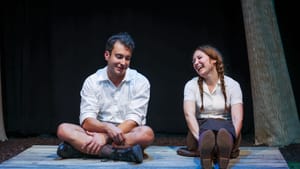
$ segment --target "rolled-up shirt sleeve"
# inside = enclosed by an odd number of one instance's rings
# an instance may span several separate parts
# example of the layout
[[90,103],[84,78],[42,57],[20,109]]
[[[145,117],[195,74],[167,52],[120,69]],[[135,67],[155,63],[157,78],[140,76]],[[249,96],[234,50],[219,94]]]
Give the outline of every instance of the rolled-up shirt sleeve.
[[135,121],[138,125],[145,125],[146,123],[146,118],[148,106],[148,104],[150,97],[150,84],[148,80],[144,77],[140,77],[142,78],[137,79],[133,85],[135,85],[134,90],[132,93],[132,99],[129,104],[128,109],[128,111],[126,115],[126,120],[131,120]]
[[96,118],[99,110],[99,107],[97,95],[94,91],[96,91],[92,88],[94,88],[93,84],[90,79],[86,79],[84,83],[80,93],[81,97],[80,110],[80,115],[79,119],[80,121],[80,125],[82,124],[85,119],[89,117]]
[[239,103],[243,103],[243,97],[241,88],[239,84],[240,83],[234,82],[233,82],[229,90],[231,91],[227,92],[230,94],[230,101],[231,105],[237,104]]
[[195,86],[194,82],[194,78],[193,80],[187,82],[184,88],[184,101],[188,101],[187,100],[191,101],[195,101],[196,100],[196,96],[197,90],[196,92],[197,86]]

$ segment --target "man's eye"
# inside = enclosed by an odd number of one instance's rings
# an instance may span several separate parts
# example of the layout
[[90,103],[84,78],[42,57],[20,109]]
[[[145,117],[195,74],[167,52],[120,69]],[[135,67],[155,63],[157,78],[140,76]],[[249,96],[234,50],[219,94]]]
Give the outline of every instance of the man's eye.
[[119,59],[123,58],[123,56],[118,54],[114,55],[117,56],[115,57]]

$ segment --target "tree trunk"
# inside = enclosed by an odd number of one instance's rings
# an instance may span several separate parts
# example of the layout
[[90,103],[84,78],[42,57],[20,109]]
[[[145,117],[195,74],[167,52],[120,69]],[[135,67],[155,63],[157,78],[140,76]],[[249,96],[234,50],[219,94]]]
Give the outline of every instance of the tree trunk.
[[1,77],[1,66],[0,68],[0,141],[4,141],[8,139],[7,138],[5,131],[4,125],[3,114],[2,99],[2,87],[1,82],[2,84]]
[[254,115],[255,137],[255,144],[264,144],[272,146],[283,146],[292,143],[300,143],[300,127],[298,115],[289,75],[279,31],[274,6],[274,2],[271,0],[241,0],[245,29],[249,62]]

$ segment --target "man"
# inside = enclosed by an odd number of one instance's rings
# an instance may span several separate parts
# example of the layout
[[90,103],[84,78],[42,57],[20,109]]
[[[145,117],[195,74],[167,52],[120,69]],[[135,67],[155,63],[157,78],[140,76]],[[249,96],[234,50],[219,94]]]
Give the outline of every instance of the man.
[[135,45],[133,40],[129,34],[125,32],[111,36],[107,41],[104,55],[107,65],[88,77],[84,82],[83,86],[80,93],[81,97],[80,112],[80,126],[75,124],[63,123],[58,126],[57,135],[63,142],[58,146],[57,153],[61,158],[72,158],[88,156],[140,163],[143,161],[143,150],[153,142],[154,138],[154,132],[150,127],[145,125],[148,105],[150,94],[150,84],[146,77],[135,70],[129,68],[130,63]]

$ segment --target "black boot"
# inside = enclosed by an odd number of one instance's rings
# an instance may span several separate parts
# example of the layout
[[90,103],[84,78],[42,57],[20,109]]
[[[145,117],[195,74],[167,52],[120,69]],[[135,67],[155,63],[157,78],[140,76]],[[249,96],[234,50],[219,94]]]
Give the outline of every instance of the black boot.
[[59,156],[62,158],[80,158],[84,157],[84,154],[74,148],[70,144],[66,142],[63,142],[58,145],[57,154]]
[[135,146],[127,148],[112,148],[112,153],[110,154],[110,158],[113,160],[124,161],[140,163],[142,163],[143,159],[143,153],[142,149],[140,145],[135,145]]

